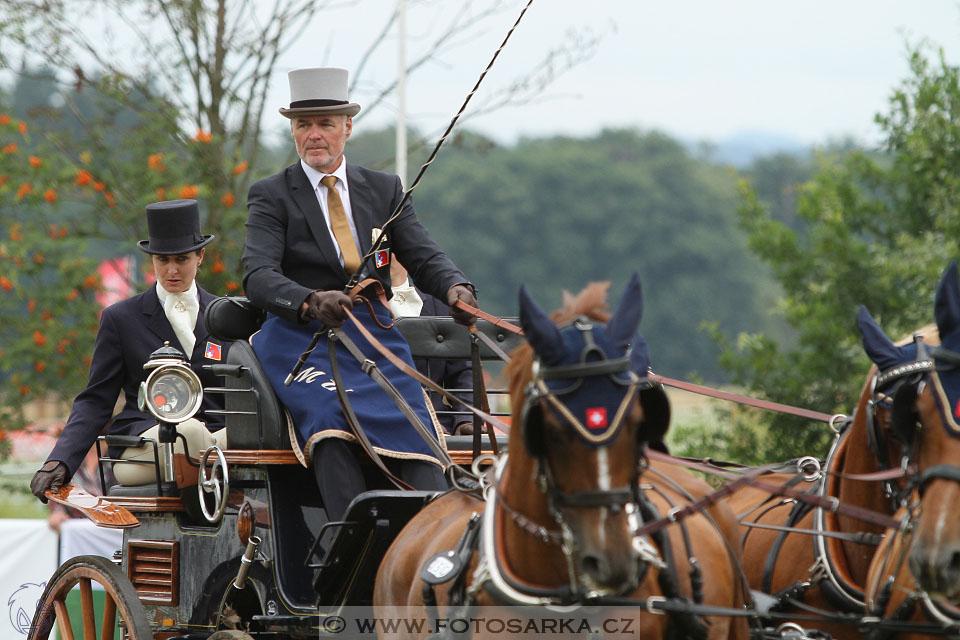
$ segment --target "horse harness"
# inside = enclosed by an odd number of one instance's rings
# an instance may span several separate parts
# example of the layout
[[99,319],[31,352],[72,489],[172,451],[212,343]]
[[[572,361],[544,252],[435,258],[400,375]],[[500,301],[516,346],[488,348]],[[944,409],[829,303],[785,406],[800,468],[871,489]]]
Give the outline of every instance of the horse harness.
[[[509,457],[504,452],[481,479],[479,492],[471,494],[485,503],[473,514],[455,548],[433,555],[422,568],[423,598],[429,614],[437,618],[435,587],[449,582],[449,607],[462,617],[468,614],[481,590],[500,606],[532,605],[567,611],[584,604],[627,604],[626,599],[586,588],[579,582],[574,554],[577,542],[563,515],[563,507],[626,509],[633,531],[638,532],[644,521],[660,519],[655,506],[645,495],[640,480],[643,465],[638,464],[628,487],[565,493],[559,489],[550,465],[536,413],[550,411],[560,416],[578,437],[600,447],[616,438],[641,388],[659,387],[658,383],[642,379],[630,370],[630,357],[608,358],[593,340],[593,325],[587,318],[577,318],[568,325],[578,330],[584,344],[578,363],[544,367],[538,359],[533,366],[533,378],[525,390],[521,423],[524,445],[536,464],[535,484],[547,497],[549,512],[558,527],[551,530],[528,519],[503,498],[499,479]],[[495,530],[498,517],[509,517],[521,531],[546,545],[558,545],[565,558],[569,584],[548,588],[517,582],[504,568],[497,548]],[[625,390],[612,420],[601,433],[588,429],[561,399],[579,389],[586,378],[604,376]],[[638,587],[648,566],[659,568],[658,583],[663,594],[658,600],[690,602],[680,592],[670,539],[662,529],[652,533],[653,545],[645,535],[634,534],[633,545],[642,566],[633,588]],[[669,638],[705,638],[708,630],[705,621],[687,605],[666,609],[670,615]],[[703,598],[700,568],[692,554],[686,527],[681,521],[690,559],[694,604],[701,605]],[[468,587],[465,575],[474,555],[477,563]],[[546,381],[559,382],[559,388],[551,388]],[[648,604],[648,611],[662,613]]]
[[[914,361],[891,367],[877,375],[873,384],[874,398],[880,398],[892,411],[892,428],[894,435],[905,448],[901,467],[913,471],[905,487],[896,494],[897,506],[909,506],[908,500],[914,489],[921,495],[929,482],[935,479],[944,479],[960,483],[960,467],[952,464],[939,464],[930,466],[918,474],[910,463],[916,443],[916,431],[921,426],[914,407],[915,398],[922,393],[926,384],[932,385],[937,406],[945,429],[955,425],[944,386],[938,373],[960,369],[960,354],[947,348],[927,345],[918,334],[914,339],[916,353]],[[907,621],[919,605],[926,618],[935,626],[930,631],[934,633],[956,628],[960,622],[952,609],[945,609],[923,591],[915,591],[905,598],[885,621],[903,622],[910,631]],[[893,594],[895,571],[887,579],[879,589],[874,607],[867,613],[879,618],[884,612]],[[870,635],[870,640],[883,640],[896,636],[896,626],[891,629],[879,629]],[[911,520],[917,516],[917,508],[909,508],[901,532],[907,529]],[[879,390],[893,384],[886,393]],[[874,424],[873,429],[879,432],[879,426]],[[903,562],[906,556],[900,556],[899,563]]]
[[[960,467],[946,464],[935,465],[918,474],[911,462],[918,420],[913,410],[912,400],[921,392],[928,376],[940,395],[945,396],[936,372],[960,367],[960,355],[941,347],[929,347],[916,335],[916,357],[913,361],[893,366],[877,373],[871,382],[871,397],[867,404],[866,427],[868,445],[881,471],[867,475],[872,479],[883,482],[884,492],[894,510],[904,504],[915,487],[920,492],[932,479],[941,478],[960,482]],[[816,509],[812,531],[815,561],[809,572],[809,579],[796,582],[771,595],[777,600],[776,609],[796,604],[810,588],[818,585],[827,601],[841,613],[838,620],[846,614],[862,614],[867,606],[862,588],[845,578],[826,543],[827,538],[842,538],[856,543],[876,545],[883,537],[870,534],[847,534],[828,530],[824,509]],[[956,625],[956,621],[924,593],[906,598],[888,621],[895,623],[909,618],[917,605],[921,605],[928,619],[940,625]],[[772,572],[780,548],[789,532],[804,532],[793,527],[811,508],[801,501],[797,501],[767,559],[764,570],[763,592],[771,593]],[[893,433],[905,448],[899,469],[889,464],[889,448],[882,434],[877,411],[880,406],[893,411]],[[834,467],[850,422],[842,425],[827,457],[825,467],[828,471]],[[878,616],[884,611],[892,594],[893,580],[888,580],[881,589],[875,606],[867,615]],[[868,636],[873,640],[887,638],[896,633],[897,626],[886,628],[879,624]],[[825,475],[817,473],[814,486],[810,491],[829,499]],[[909,480],[903,488],[895,480],[906,476]],[[938,402],[940,410],[944,414],[943,403]],[[938,366],[936,360],[940,360],[945,364]]]

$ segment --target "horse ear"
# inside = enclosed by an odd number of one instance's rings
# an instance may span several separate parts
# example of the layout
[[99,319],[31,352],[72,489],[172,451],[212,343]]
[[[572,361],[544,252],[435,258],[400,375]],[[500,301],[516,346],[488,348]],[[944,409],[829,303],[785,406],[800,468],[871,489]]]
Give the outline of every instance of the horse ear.
[[935,297],[935,317],[941,338],[952,334],[960,328],[960,282],[958,282],[957,261],[953,260],[942,275]]
[[614,344],[621,348],[626,348],[633,338],[642,317],[643,307],[642,287],[638,276],[635,272],[631,278],[616,310],[607,323],[606,328],[606,336]]
[[897,347],[883,331],[867,310],[865,306],[861,305],[857,317],[857,322],[861,335],[863,347],[873,363],[877,365],[880,370],[884,370],[901,363],[905,362],[905,355],[901,348]]
[[532,298],[524,285],[521,285],[519,296],[519,321],[531,346],[544,365],[550,366],[559,363],[564,355],[563,342],[559,329],[546,313],[540,308]]
[[630,369],[638,375],[645,378],[648,374],[650,369],[650,359],[648,346],[644,338],[640,333],[636,333],[631,345],[630,358]]

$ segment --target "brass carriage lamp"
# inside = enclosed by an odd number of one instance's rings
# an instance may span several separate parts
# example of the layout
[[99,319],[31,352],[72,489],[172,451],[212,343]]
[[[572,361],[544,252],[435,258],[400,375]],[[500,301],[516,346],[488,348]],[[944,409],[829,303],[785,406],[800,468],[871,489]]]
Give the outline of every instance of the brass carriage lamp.
[[146,380],[141,383],[138,395],[138,405],[141,411],[147,411],[157,419],[160,428],[158,439],[161,445],[165,463],[163,481],[172,482],[174,478],[173,461],[173,444],[177,436],[176,426],[194,416],[200,408],[203,396],[203,389],[198,376],[189,366],[183,353],[165,341],[163,346],[152,353],[149,359],[142,367],[150,372]]

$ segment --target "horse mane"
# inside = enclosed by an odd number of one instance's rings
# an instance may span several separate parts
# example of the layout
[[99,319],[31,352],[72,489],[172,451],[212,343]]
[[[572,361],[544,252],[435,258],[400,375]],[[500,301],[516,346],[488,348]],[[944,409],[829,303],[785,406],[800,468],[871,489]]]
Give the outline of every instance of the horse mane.
[[939,330],[936,324],[928,324],[913,331],[895,342],[896,345],[901,347],[912,343],[914,339],[914,335],[920,334],[928,345],[939,346],[940,342]]
[[[611,315],[606,298],[611,283],[607,281],[590,283],[575,296],[564,289],[563,294],[563,306],[549,316],[558,325],[570,321],[579,316],[585,316],[600,323],[606,323]],[[504,369],[504,374],[509,382],[510,395],[512,400],[518,399],[532,378],[532,366],[535,354],[529,344],[522,344],[511,353],[511,359]],[[515,413],[520,411],[521,403],[514,401],[512,405]],[[519,415],[514,415],[515,424],[519,424]]]

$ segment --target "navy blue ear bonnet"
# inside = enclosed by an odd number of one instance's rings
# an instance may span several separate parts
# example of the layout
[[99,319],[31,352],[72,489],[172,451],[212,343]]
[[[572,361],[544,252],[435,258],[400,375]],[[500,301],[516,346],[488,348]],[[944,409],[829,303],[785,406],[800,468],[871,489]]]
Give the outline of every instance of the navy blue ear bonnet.
[[591,445],[608,441],[623,422],[616,417],[629,409],[625,395],[634,396],[634,391],[648,374],[650,361],[646,342],[636,330],[642,314],[642,291],[638,277],[634,274],[619,306],[606,325],[585,317],[579,317],[558,327],[534,302],[525,288],[520,291],[520,322],[535,353],[534,378],[559,400],[586,431],[580,436]]
[[941,413],[948,431],[952,436],[960,436],[960,284],[958,280],[957,261],[953,260],[945,271],[939,284],[935,300],[935,315],[942,345],[938,348],[932,348],[931,352],[937,365],[937,371],[933,374],[934,386],[934,394],[940,407]]
[[904,368],[908,365],[917,361],[917,351],[916,344],[912,342],[903,346],[896,346],[879,326],[865,307],[861,306],[858,313],[857,321],[861,336],[863,347],[873,363],[877,365],[879,372],[875,391],[886,393],[890,392],[903,378],[907,373]]
[[858,320],[864,347],[867,353],[880,370],[875,390],[887,393],[905,377],[915,373],[929,373],[935,397],[948,433],[960,438],[960,284],[958,280],[957,263],[954,259],[945,271],[938,286],[935,302],[935,315],[941,342],[940,348],[921,345],[919,356],[916,342],[900,347],[896,346],[879,327],[863,306],[859,311]]

